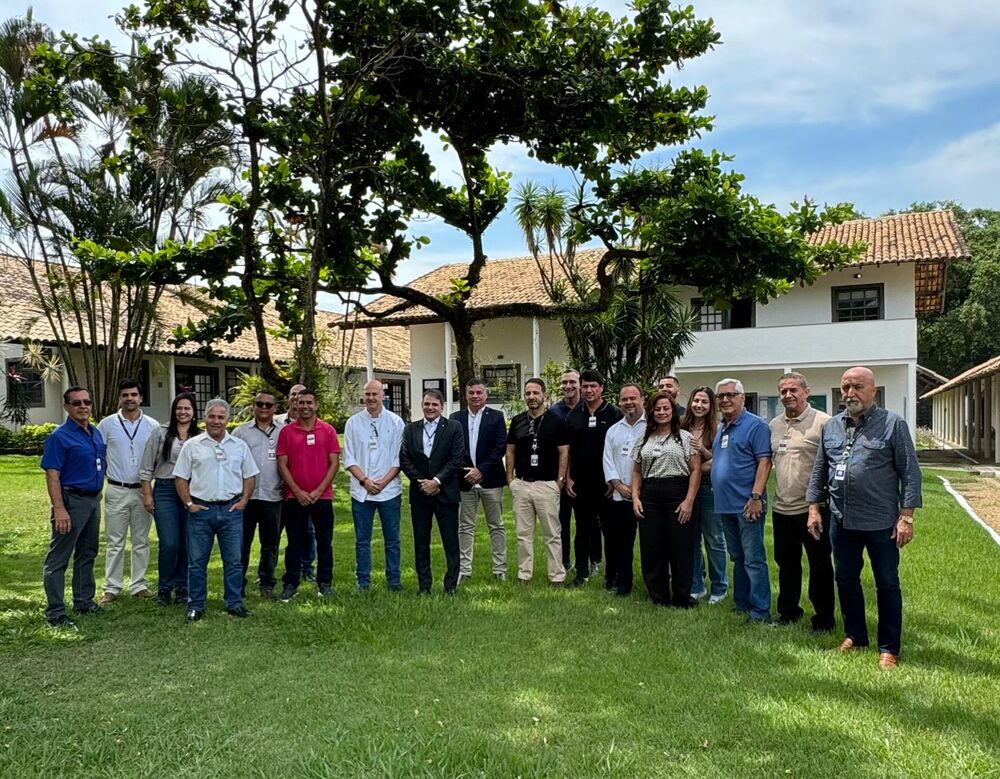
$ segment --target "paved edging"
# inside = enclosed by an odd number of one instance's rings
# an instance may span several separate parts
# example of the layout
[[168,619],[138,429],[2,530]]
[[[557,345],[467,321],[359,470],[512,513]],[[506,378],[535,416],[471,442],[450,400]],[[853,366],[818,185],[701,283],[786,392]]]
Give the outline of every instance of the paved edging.
[[947,492],[953,496],[958,503],[975,522],[982,526],[995,542],[1000,546],[1000,535],[981,518],[976,513],[972,507],[965,498],[953,488],[948,480],[942,476],[938,476]]

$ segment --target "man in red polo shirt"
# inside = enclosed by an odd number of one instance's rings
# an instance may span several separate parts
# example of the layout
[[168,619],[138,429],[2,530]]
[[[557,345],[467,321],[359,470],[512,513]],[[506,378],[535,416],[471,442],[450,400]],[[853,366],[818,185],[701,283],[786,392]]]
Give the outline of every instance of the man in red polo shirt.
[[317,418],[316,394],[304,388],[299,393],[297,401],[298,419],[282,428],[279,434],[276,449],[278,470],[286,486],[282,515],[288,539],[285,555],[285,569],[281,599],[285,603],[295,596],[300,583],[303,548],[307,539],[307,528],[310,518],[315,529],[317,552],[317,584],[320,597],[332,596],[333,557],[332,542],[334,517],[332,505],[332,484],[339,465],[340,446],[335,428]]

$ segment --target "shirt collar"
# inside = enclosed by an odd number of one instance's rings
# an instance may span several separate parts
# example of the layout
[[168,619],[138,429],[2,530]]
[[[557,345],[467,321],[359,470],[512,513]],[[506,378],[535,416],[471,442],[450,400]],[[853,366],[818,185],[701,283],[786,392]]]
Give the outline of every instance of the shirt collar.
[[786,411],[783,415],[786,423],[789,424],[806,420],[815,410],[811,405],[807,404],[805,409],[797,416],[793,417],[789,416]]
[[629,424],[628,421],[627,416],[623,416],[622,421],[624,426],[630,428],[634,428],[640,425],[645,423],[645,417],[643,413],[637,420],[634,424]]

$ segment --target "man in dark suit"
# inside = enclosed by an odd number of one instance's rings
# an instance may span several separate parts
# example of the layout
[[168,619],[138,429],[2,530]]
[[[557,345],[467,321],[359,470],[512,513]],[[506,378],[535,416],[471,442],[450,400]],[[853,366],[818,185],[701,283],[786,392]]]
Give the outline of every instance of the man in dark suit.
[[473,378],[466,385],[467,410],[459,410],[450,417],[461,426],[465,441],[463,474],[460,480],[461,500],[458,530],[460,551],[460,582],[471,578],[476,519],[478,511],[478,504],[482,502],[490,535],[493,576],[500,581],[506,580],[506,538],[503,520],[503,489],[507,483],[503,459],[506,449],[507,431],[503,413],[487,407],[487,389],[482,378]]
[[444,584],[445,594],[455,594],[459,574],[458,511],[460,496],[459,482],[462,472],[465,448],[461,425],[441,417],[445,397],[437,390],[427,390],[422,397],[423,419],[406,425],[400,453],[401,468],[410,481],[410,502],[414,536],[415,564],[418,580],[419,594],[430,594],[432,582],[430,547],[432,518],[436,516],[447,565]]

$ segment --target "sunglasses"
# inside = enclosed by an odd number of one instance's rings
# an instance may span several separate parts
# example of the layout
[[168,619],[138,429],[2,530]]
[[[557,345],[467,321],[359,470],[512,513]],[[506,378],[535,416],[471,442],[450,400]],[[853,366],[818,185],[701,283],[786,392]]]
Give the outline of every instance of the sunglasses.
[[254,403],[255,407],[265,409],[269,409],[275,406],[275,402],[267,402],[255,401]]
[[75,407],[79,407],[83,406],[90,407],[93,403],[92,399],[74,399],[76,400],[67,401],[67,405]]

